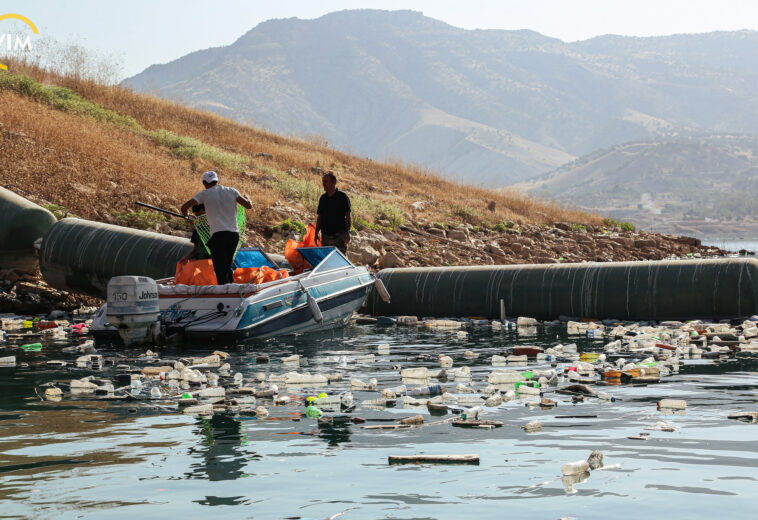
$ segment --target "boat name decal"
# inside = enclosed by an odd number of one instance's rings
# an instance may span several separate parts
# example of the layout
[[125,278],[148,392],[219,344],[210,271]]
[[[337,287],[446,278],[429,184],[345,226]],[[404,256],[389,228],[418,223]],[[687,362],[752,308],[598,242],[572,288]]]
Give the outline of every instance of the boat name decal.
[[160,319],[168,321],[176,321],[182,319],[188,318],[195,317],[197,311],[189,309],[174,309],[170,308],[165,310],[160,311]]

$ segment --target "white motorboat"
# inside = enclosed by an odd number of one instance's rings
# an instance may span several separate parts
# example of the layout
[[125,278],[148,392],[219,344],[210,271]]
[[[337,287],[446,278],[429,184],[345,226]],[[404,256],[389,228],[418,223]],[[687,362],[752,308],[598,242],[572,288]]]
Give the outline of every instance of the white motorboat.
[[[171,338],[190,342],[198,341],[237,343],[253,338],[265,338],[324,330],[344,325],[363,304],[369,290],[373,285],[384,297],[389,298],[385,288],[364,266],[355,266],[339,251],[332,247],[310,247],[297,250],[313,269],[262,284],[193,285],[173,285],[173,279],[158,280],[137,276],[115,277],[108,283],[108,302],[97,312],[90,330],[99,342],[120,338],[127,344]],[[238,267],[277,267],[259,248],[245,248],[238,253],[236,261]]]

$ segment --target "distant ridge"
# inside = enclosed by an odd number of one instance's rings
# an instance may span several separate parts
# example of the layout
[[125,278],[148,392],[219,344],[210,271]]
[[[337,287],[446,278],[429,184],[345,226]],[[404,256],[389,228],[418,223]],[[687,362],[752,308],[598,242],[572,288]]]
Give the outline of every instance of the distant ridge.
[[665,232],[725,238],[754,238],[758,233],[758,136],[719,135],[703,137],[683,137],[625,143],[584,156],[556,170],[517,185],[535,195],[575,205],[634,222],[640,227]]

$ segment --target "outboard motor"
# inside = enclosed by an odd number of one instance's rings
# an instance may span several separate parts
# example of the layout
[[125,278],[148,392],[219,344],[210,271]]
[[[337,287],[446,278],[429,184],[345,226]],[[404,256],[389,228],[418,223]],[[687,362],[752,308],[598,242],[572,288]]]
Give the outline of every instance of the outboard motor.
[[107,299],[106,316],[107,322],[116,327],[126,346],[138,343],[156,341],[160,332],[159,313],[159,300],[157,283],[151,278],[142,276],[118,276],[110,279],[107,288]]

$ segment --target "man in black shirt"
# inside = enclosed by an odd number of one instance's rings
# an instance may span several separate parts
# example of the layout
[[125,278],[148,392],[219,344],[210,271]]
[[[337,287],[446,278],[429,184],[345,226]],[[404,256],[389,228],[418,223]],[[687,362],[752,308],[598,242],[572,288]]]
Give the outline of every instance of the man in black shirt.
[[315,234],[318,241],[320,235],[322,246],[333,246],[340,250],[343,254],[347,254],[347,244],[350,240],[349,232],[352,224],[351,213],[351,206],[349,198],[345,193],[336,188],[336,177],[333,172],[328,172],[322,176],[322,183],[325,193],[320,197],[317,212],[317,218]]

